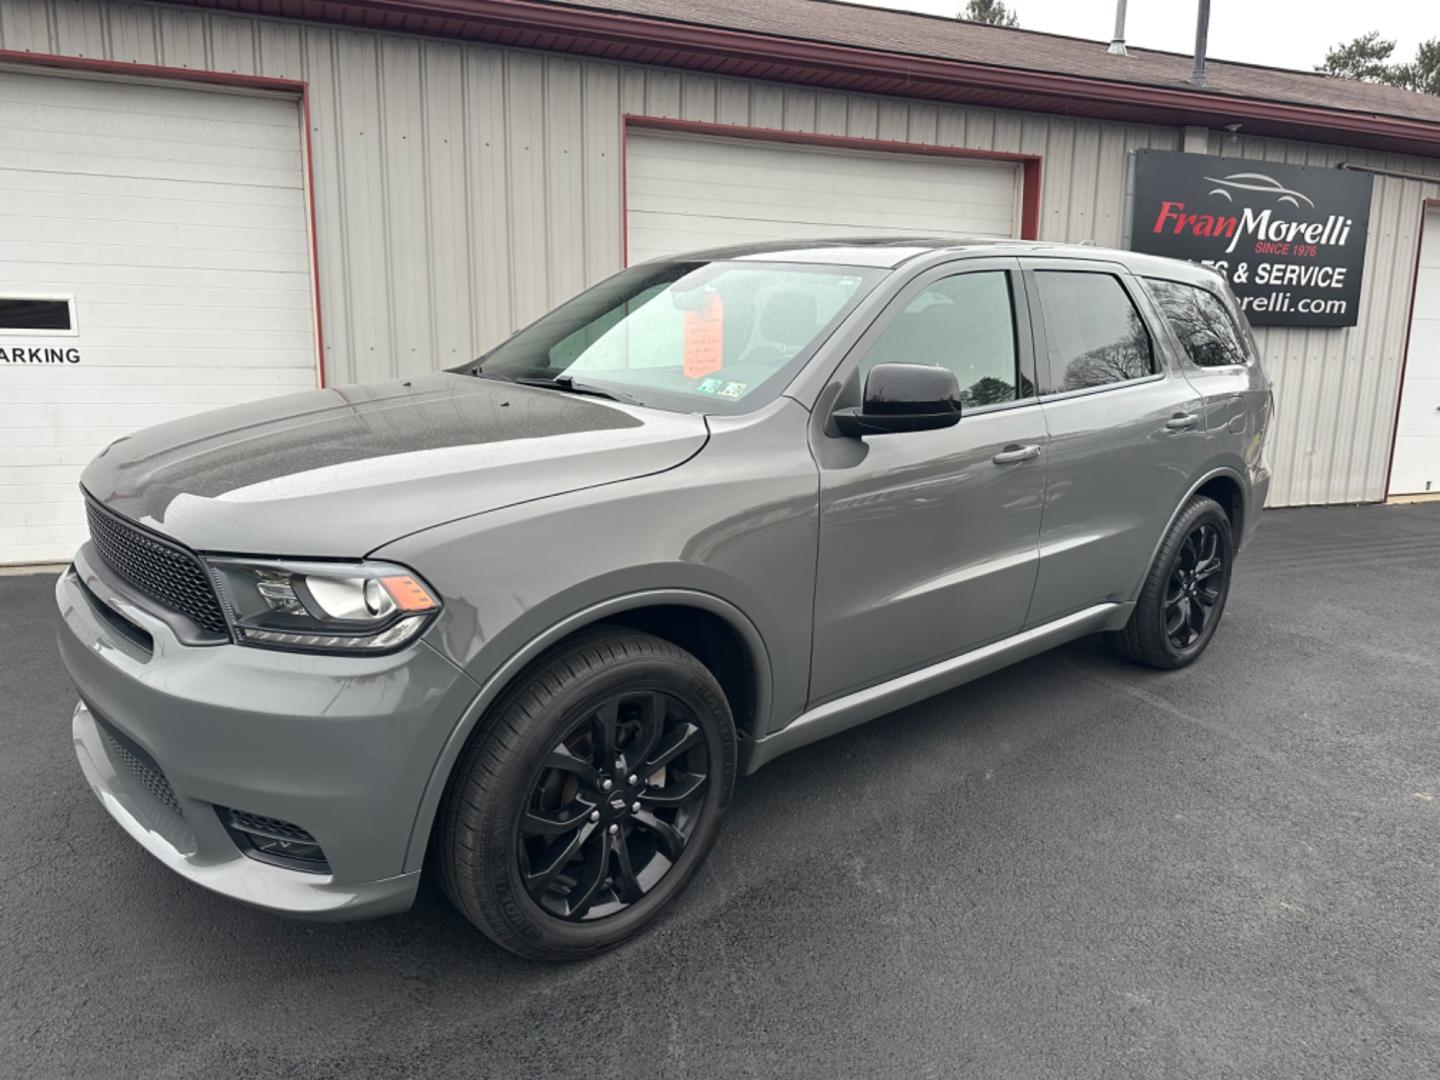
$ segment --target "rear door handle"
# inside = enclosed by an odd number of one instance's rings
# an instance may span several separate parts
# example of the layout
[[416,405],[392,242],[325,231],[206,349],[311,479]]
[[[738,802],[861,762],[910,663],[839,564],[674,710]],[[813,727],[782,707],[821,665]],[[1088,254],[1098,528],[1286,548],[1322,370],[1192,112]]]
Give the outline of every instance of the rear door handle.
[[1165,422],[1165,427],[1172,431],[1183,431],[1193,429],[1199,421],[1199,414],[1189,414],[1177,413]]
[[1016,445],[1012,444],[992,457],[992,462],[998,465],[1017,463],[1035,459],[1040,456],[1040,447],[1036,445]]

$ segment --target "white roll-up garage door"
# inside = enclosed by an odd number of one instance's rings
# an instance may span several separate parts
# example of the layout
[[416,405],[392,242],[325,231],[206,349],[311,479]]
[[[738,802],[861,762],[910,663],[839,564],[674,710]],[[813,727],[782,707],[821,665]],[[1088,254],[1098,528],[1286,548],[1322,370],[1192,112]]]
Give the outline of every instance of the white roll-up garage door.
[[1425,210],[1408,339],[1408,345],[1388,493],[1394,495],[1440,493],[1440,206]]
[[0,71],[0,564],[68,559],[86,534],[77,484],[82,468],[105,445],[132,430],[209,408],[317,385],[317,359],[308,214],[298,103],[294,99],[202,89]]
[[821,147],[756,139],[701,136],[636,129],[629,132],[626,143],[627,261],[631,262],[713,246],[754,241],[905,234],[933,236],[1017,236],[1021,204],[1021,180],[1019,164],[955,157]]

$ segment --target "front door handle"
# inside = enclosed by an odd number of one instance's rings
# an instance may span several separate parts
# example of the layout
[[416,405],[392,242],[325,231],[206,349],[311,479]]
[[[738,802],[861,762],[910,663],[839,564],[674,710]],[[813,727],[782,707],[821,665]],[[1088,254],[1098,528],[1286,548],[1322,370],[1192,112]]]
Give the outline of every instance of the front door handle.
[[1165,422],[1165,427],[1171,431],[1183,431],[1193,429],[1199,421],[1199,414],[1177,413]]
[[998,465],[1017,463],[1035,459],[1040,456],[1040,447],[1036,445],[1021,445],[1013,444],[992,456],[992,462]]

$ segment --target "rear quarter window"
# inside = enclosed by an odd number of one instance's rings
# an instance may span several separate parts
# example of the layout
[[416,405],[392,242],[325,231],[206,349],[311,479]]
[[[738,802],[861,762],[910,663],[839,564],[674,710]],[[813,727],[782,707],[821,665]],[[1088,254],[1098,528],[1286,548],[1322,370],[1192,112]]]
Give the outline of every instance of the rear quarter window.
[[1146,278],[1146,286],[1192,362],[1201,368],[1210,368],[1247,365],[1251,359],[1244,340],[1229,311],[1218,297],[1202,287],[1161,279]]

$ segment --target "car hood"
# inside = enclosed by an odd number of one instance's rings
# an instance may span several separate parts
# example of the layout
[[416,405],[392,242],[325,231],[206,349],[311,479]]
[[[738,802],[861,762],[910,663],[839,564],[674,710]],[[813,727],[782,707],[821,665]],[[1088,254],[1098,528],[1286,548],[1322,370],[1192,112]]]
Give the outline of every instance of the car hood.
[[670,469],[699,451],[709,435],[703,416],[668,412],[454,374],[437,374],[413,379],[325,389],[220,409],[147,429],[114,442],[85,469],[82,486],[103,505],[198,550],[312,557],[359,557],[407,533],[505,506]]

